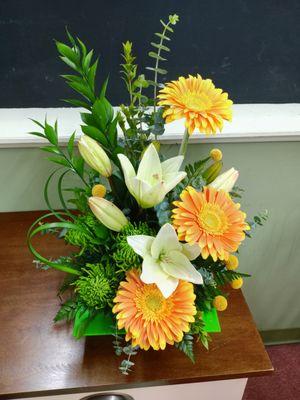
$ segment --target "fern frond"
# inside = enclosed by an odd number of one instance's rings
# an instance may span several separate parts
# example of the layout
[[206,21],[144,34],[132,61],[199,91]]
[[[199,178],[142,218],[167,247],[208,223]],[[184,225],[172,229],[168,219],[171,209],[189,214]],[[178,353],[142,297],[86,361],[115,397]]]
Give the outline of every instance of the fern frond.
[[193,349],[193,343],[194,339],[192,335],[188,334],[185,334],[183,337],[182,341],[178,343],[175,343],[175,347],[181,351],[194,363],[195,363],[195,359]]

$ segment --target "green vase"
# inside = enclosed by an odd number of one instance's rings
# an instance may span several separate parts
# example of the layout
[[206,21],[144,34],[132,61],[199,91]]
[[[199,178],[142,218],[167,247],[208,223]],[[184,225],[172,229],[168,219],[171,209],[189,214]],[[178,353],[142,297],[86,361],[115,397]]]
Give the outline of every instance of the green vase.
[[[93,336],[112,335],[116,333],[115,330],[113,318],[110,314],[105,314],[102,312],[100,312],[95,315],[95,317],[88,322],[84,328],[84,332],[79,335],[82,325],[85,321],[88,315],[79,313],[76,314],[73,330],[73,336],[77,338],[80,336]],[[209,311],[203,312],[203,320],[205,324],[205,330],[209,333],[217,332],[221,332],[221,328],[219,322],[217,311],[214,308]]]

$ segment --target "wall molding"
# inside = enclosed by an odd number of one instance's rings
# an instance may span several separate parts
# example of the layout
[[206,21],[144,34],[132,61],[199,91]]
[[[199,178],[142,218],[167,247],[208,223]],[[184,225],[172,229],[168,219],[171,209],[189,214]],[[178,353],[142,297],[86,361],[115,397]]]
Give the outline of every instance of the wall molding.
[[274,330],[260,331],[260,334],[264,343],[264,344],[271,345],[281,344],[288,343],[300,343],[300,327],[298,328],[280,329]]
[[[190,143],[204,143],[264,142],[285,141],[300,141],[300,104],[235,104],[233,112],[233,123],[225,123],[223,133],[208,137],[198,133],[195,133],[191,136]],[[0,148],[12,148],[37,147],[43,144],[43,139],[27,134],[31,131],[36,129],[30,118],[43,121],[46,115],[48,120],[52,122],[58,118],[59,130],[59,140],[61,144],[66,143],[71,133],[76,130],[77,139],[81,133],[80,126],[81,122],[80,117],[80,113],[81,109],[75,108],[21,108],[19,109],[0,109]],[[184,128],[182,119],[167,125],[166,132],[160,139],[161,142],[171,144],[180,142]]]

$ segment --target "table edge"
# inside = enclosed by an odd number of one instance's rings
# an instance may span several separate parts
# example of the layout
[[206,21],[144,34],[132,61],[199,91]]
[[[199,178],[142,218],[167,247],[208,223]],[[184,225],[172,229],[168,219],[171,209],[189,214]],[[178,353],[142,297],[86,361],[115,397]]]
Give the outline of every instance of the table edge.
[[145,388],[149,387],[173,385],[207,382],[224,380],[238,379],[265,376],[270,375],[274,373],[274,367],[271,365],[269,369],[259,371],[255,371],[247,373],[234,373],[230,375],[220,375],[200,378],[196,377],[194,378],[170,379],[165,379],[157,381],[153,381],[129,383],[93,386],[87,387],[79,387],[58,389],[42,390],[31,392],[7,393],[0,393],[0,400],[7,400],[25,398],[54,396],[72,394],[109,391]]

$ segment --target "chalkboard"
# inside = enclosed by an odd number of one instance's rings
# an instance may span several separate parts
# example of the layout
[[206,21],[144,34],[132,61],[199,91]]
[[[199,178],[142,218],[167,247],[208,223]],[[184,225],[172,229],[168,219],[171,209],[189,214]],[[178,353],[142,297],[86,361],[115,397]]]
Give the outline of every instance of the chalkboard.
[[199,73],[204,77],[210,77],[216,85],[229,92],[235,103],[273,103],[300,102],[300,0],[294,0],[146,0],[104,0],[71,1],[67,0],[0,0],[0,107],[55,107],[64,105],[60,99],[68,97],[70,92],[59,75],[68,71],[58,58],[53,39],[65,40],[65,25],[100,55],[99,74],[99,84],[109,73],[110,77],[108,96],[113,104],[125,102],[126,94],[119,73],[121,42],[128,39],[133,41],[140,70],[153,62],[147,55],[154,32],[160,30],[159,18],[167,18],[169,13],[177,13],[181,17],[169,46],[172,50],[166,67],[169,72],[165,80],[175,79],[179,76]]

